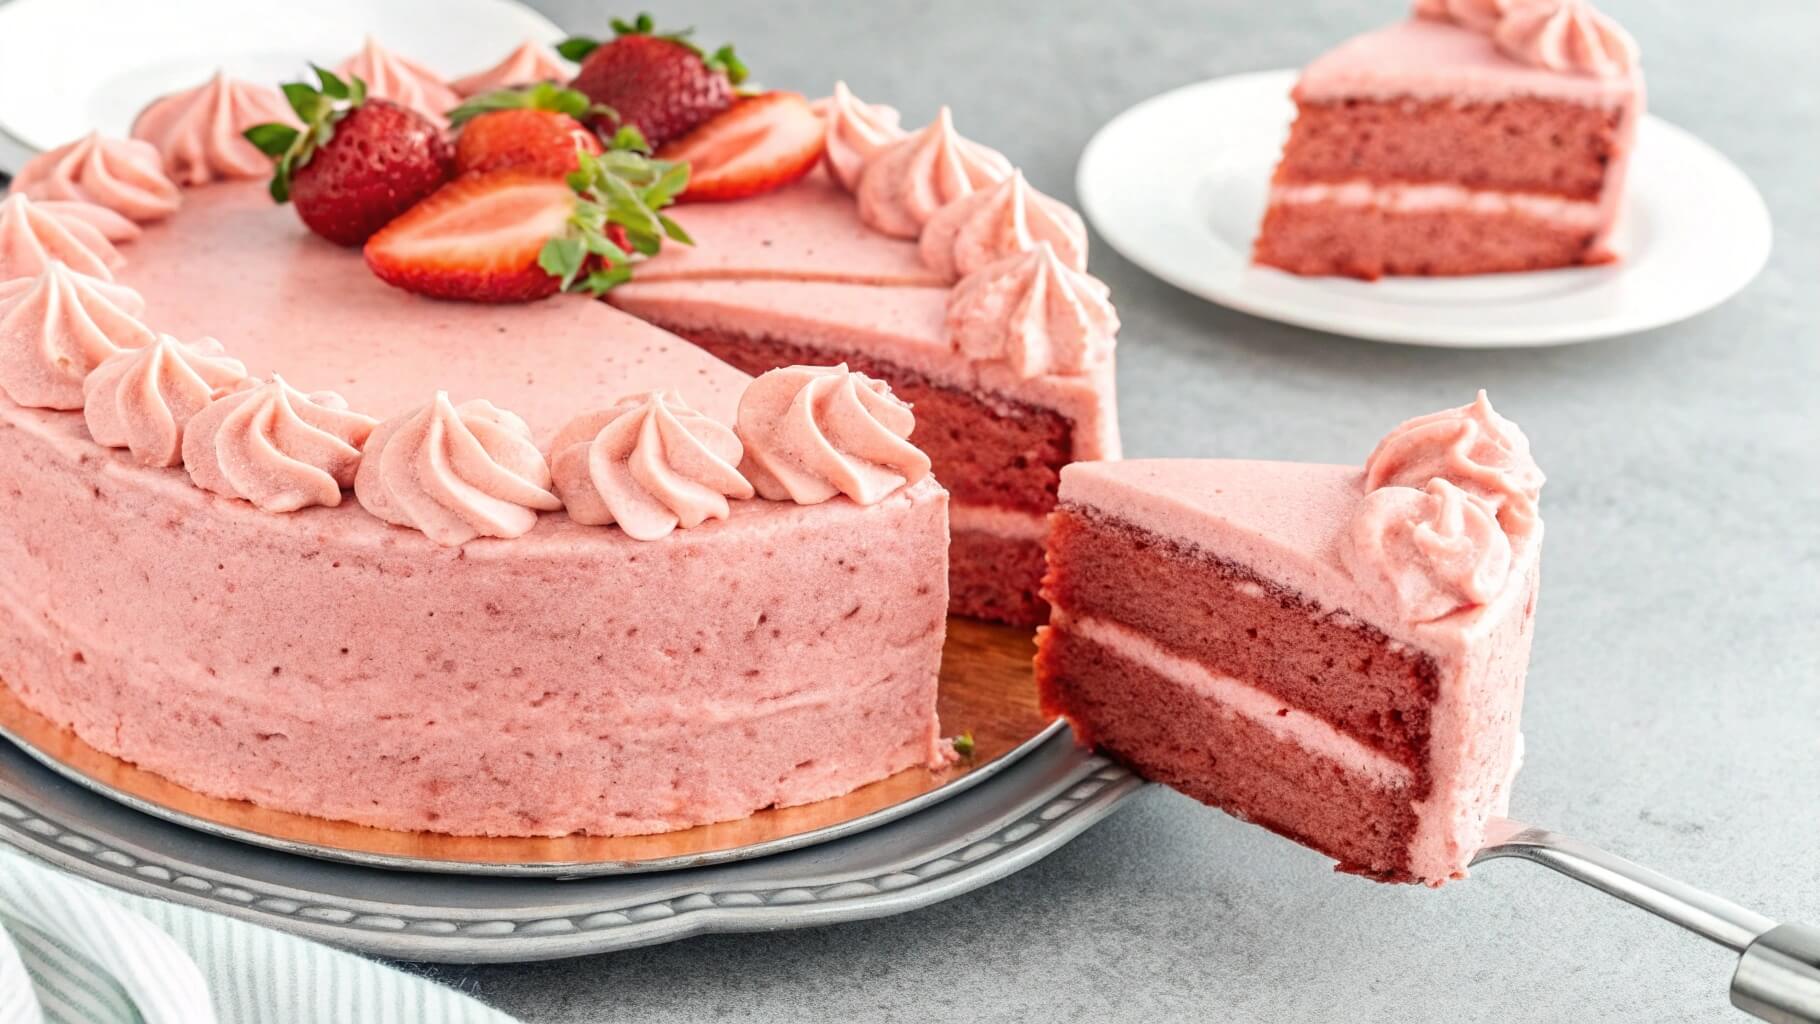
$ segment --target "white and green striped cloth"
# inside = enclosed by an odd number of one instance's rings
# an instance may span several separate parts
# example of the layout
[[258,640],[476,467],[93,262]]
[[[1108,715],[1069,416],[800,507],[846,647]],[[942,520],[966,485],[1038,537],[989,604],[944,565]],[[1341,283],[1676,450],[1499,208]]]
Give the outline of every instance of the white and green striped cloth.
[[0,1024],[338,1024],[512,1024],[512,1019],[454,991],[369,960],[223,916],[122,894],[68,876],[0,845]]

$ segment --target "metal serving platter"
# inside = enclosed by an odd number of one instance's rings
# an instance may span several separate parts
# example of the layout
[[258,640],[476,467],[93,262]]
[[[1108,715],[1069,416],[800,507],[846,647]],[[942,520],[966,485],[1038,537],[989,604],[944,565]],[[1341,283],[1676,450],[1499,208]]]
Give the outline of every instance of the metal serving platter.
[[298,855],[388,869],[478,875],[573,877],[678,870],[764,856],[856,834],[952,798],[1004,770],[1062,728],[1038,710],[1030,668],[1033,649],[1030,632],[955,618],[950,622],[938,699],[940,720],[947,731],[972,737],[972,755],[943,770],[913,768],[840,797],[798,807],[765,810],[743,819],[657,835],[621,837],[495,838],[394,831],[273,810],[242,801],[208,797],[100,751],[25,706],[0,684],[0,734],[49,768],[75,783],[134,809],[201,832]]
[[1107,815],[1142,785],[1129,771],[1079,748],[1067,730],[1057,730],[979,785],[870,830],[777,855],[685,870],[564,879],[401,872],[301,856],[213,835],[137,811],[66,778],[10,744],[0,744],[0,839],[79,876],[132,893],[210,910],[365,953],[410,960],[483,963],[544,960],[598,953],[717,932],[773,931],[894,915],[962,895],[1034,863]]

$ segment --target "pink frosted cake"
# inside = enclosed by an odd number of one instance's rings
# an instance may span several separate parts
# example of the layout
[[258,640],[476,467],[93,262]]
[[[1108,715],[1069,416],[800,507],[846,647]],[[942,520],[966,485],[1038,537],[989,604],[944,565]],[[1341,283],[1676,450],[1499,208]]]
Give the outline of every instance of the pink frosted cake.
[[1645,92],[1635,44],[1622,29],[1582,0],[1421,0],[1411,18],[1350,40],[1308,65],[1294,89],[1297,117],[1273,179],[1269,205],[1254,251],[1255,262],[1297,273],[1375,279],[1384,275],[1460,275],[1604,263],[1617,257],[1611,244]]
[[1542,532],[1536,504],[1542,479],[1518,427],[1494,413],[1482,392],[1473,404],[1406,422],[1391,432],[1360,467],[1235,461],[1145,460],[1068,467],[1048,543],[1050,622],[1039,638],[1038,681],[1045,707],[1068,718],[1082,742],[1102,747],[1149,777],[1313,847],[1351,871],[1382,879],[1437,884],[1462,875],[1492,816],[1502,815],[1520,755],[1519,712],[1530,643]]
[[[148,107],[130,140],[92,137],[33,160],[0,213],[0,650],[0,678],[28,706],[104,750],[209,795],[391,828],[489,835],[633,834],[681,828],[820,799],[949,755],[934,710],[949,591],[949,489],[956,493],[956,608],[1010,620],[1036,620],[1041,526],[1065,461],[1117,455],[1110,359],[1116,322],[1102,285],[1083,274],[1084,236],[1073,212],[1035,193],[994,153],[954,135],[947,115],[917,134],[841,91],[818,111],[791,93],[715,100],[719,107],[643,114],[686,147],[728,119],[767,119],[762,140],[697,163],[685,198],[736,200],[671,207],[658,258],[639,235],[680,186],[672,162],[641,163],[623,125],[593,143],[535,92],[448,117],[448,98],[570,73],[534,46],[454,85],[370,42],[313,101],[337,127],[331,137],[265,87],[221,78]],[[598,178],[627,166],[648,219],[591,236],[565,276],[548,243],[573,238]],[[347,207],[399,197],[359,179],[397,170],[358,161],[417,161],[435,190],[349,251]],[[732,75],[722,59],[629,29],[581,67],[679,59],[700,77]],[[616,284],[627,268],[638,274],[603,303],[551,291]],[[959,157],[970,172],[953,179],[929,162]],[[487,161],[549,158],[557,171]],[[555,125],[556,147],[537,150],[536,131]]]

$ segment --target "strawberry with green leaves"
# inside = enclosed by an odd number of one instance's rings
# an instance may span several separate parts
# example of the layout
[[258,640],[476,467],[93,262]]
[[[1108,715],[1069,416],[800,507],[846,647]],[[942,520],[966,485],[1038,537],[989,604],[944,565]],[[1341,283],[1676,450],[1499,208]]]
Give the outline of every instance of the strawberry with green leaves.
[[[389,284],[434,298],[481,302],[520,302],[543,298],[567,290],[600,294],[629,278],[636,261],[656,254],[666,239],[691,244],[683,229],[660,212],[687,185],[688,167],[655,160],[634,148],[615,148],[599,154],[577,153],[577,168],[561,181],[523,168],[475,172],[456,179],[385,227],[366,242],[365,257],[370,270]],[[616,140],[629,146],[640,141],[631,132]]]
[[577,36],[560,43],[557,50],[566,58],[582,63],[570,86],[613,112],[596,116],[591,123],[605,134],[624,126],[636,127],[654,148],[684,135],[734,104],[737,86],[745,80],[748,71],[728,45],[708,54],[688,40],[689,30],[659,34],[650,15],[642,12],[633,22],[613,19],[614,38],[604,42]]
[[451,124],[460,130],[455,143],[456,174],[512,169],[520,169],[561,177],[578,168],[577,152],[598,156],[603,150],[599,137],[582,122],[592,117],[612,114],[611,110],[588,100],[582,93],[545,82],[525,88],[501,90],[474,96],[449,113]]
[[422,115],[398,104],[368,96],[365,83],[358,78],[347,81],[320,67],[314,69],[319,84],[287,83],[281,88],[303,127],[270,122],[247,128],[245,137],[276,162],[270,190],[275,202],[292,202],[303,222],[314,232],[339,245],[362,245],[373,233],[443,185],[452,173],[452,152],[439,127]]

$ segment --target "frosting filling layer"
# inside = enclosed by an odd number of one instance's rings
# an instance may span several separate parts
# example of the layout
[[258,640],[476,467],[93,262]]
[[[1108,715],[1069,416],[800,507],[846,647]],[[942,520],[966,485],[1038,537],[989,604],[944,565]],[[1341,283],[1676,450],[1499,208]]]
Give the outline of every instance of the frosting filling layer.
[[1398,213],[1458,212],[1476,216],[1521,216],[1569,227],[1595,231],[1604,225],[1606,212],[1601,202],[1572,200],[1554,196],[1486,189],[1475,189],[1449,184],[1372,183],[1364,180],[1339,183],[1278,184],[1271,187],[1271,204],[1309,204],[1326,203]]

